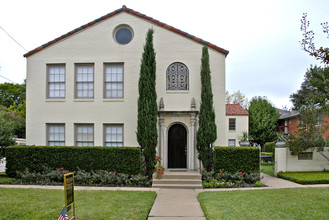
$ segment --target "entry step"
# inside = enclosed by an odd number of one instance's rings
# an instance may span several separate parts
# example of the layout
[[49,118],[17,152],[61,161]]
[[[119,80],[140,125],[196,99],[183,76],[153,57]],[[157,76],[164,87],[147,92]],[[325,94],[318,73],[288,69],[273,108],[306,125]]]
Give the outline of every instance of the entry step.
[[195,171],[180,172],[176,172],[166,171],[160,178],[155,172],[153,175],[152,187],[155,188],[167,188],[194,189],[198,189],[202,188],[202,185],[201,174]]

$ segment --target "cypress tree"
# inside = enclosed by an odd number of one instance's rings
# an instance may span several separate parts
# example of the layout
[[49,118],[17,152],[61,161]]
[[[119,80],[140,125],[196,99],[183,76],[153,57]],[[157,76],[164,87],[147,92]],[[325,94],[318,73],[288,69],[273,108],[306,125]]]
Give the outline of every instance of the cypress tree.
[[154,170],[154,166],[156,162],[156,154],[157,136],[158,138],[157,129],[157,105],[156,101],[157,97],[156,92],[156,67],[155,52],[153,46],[153,29],[149,29],[147,33],[146,40],[144,47],[144,51],[142,57],[140,68],[139,88],[138,109],[137,134],[137,141],[141,147],[144,161],[144,170],[145,174],[151,176]]
[[202,162],[203,166],[207,171],[211,171],[213,166],[213,149],[212,145],[217,138],[217,129],[215,121],[215,112],[213,106],[213,99],[210,70],[208,49],[205,45],[202,50],[201,67],[201,102],[199,116],[199,127],[197,133],[197,147],[199,154],[199,158]]

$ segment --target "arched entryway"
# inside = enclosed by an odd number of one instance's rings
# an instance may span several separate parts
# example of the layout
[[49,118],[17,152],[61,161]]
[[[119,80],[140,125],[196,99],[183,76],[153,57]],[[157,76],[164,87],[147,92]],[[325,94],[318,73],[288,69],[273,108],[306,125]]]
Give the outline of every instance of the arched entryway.
[[186,129],[183,125],[179,124],[175,124],[170,127],[170,128],[168,132],[168,168],[187,168],[187,131]]

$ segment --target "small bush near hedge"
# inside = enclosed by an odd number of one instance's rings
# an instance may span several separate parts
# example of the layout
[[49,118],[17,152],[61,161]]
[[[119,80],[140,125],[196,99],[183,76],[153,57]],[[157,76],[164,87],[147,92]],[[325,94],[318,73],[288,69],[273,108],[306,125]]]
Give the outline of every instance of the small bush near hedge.
[[221,169],[220,172],[213,172],[215,171],[209,172],[203,171],[202,174],[203,187],[206,188],[225,188],[246,187],[250,187],[252,186],[259,187],[264,185],[260,183],[260,173],[258,172],[245,173],[241,172],[230,173],[228,172],[223,172]]
[[245,173],[254,172],[259,172],[260,168],[259,159],[260,161],[260,155],[259,157],[260,152],[257,147],[215,147],[214,158],[214,170],[218,173],[220,169],[226,171],[230,173],[241,172]]
[[[91,186],[131,186],[146,187],[150,186],[150,181],[148,177],[140,174],[136,175],[130,175],[121,173],[111,172],[104,170],[100,170],[88,172],[82,170],[73,171],[74,175],[74,182],[76,185]],[[63,185],[64,178],[64,174],[71,172],[62,168],[54,170],[49,169],[45,167],[45,171],[40,173],[38,172],[31,172],[27,169],[22,172],[17,171],[17,178],[15,183],[26,184],[56,185]]]
[[15,176],[17,171],[23,172],[26,168],[32,172],[40,173],[45,171],[45,167],[54,170],[60,168],[73,171],[80,169],[89,172],[93,170],[106,170],[119,173],[133,174],[137,174],[141,173],[142,162],[141,159],[141,150],[137,147],[79,147],[57,146],[53,147],[49,146],[12,146],[6,148],[6,172],[8,176]]
[[285,179],[301,184],[329,184],[329,173],[328,171],[325,171],[321,172],[281,172],[277,173],[277,176],[281,178]]
[[264,146],[265,153],[266,152],[273,152],[273,148],[277,147],[275,146],[275,142],[266,142]]

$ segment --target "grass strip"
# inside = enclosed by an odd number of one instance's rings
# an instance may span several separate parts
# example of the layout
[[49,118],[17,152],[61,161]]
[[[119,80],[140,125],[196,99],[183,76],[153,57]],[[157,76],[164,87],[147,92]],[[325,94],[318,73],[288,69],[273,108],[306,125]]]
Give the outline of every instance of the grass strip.
[[261,172],[268,175],[273,176],[274,176],[274,164],[261,164],[261,168],[260,166],[261,171],[259,172]]
[[[132,191],[75,191],[76,211],[76,219],[146,219],[153,204],[156,197],[156,192]],[[56,219],[64,205],[64,194],[63,190],[33,189],[0,189],[0,219]],[[73,211],[69,211],[69,216],[72,216]]]
[[294,189],[271,189],[243,191],[227,191],[205,192],[199,194],[198,197],[202,208],[208,220],[215,219],[296,219],[329,219],[328,204],[329,188],[298,188]]
[[329,172],[327,171],[324,171],[320,172],[280,172],[276,175],[278,175],[278,177],[285,179],[301,184],[329,184]]

